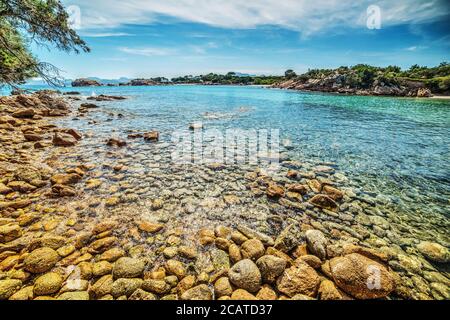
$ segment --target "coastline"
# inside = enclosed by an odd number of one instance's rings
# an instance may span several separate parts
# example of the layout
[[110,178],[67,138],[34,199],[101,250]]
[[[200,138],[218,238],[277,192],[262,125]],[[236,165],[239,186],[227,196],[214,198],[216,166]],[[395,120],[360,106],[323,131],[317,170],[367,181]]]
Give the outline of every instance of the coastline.
[[284,88],[274,87],[269,85],[264,87],[271,89],[284,90],[288,91],[304,93],[319,94],[326,94],[340,96],[346,97],[344,96],[353,97],[351,96],[360,97],[381,97],[392,98],[413,99],[423,99],[448,100],[450,99],[450,95],[434,95],[427,97],[418,97],[404,96],[390,95],[368,94],[347,93],[328,91],[311,90],[297,89]]
[[[425,259],[420,255],[410,255],[391,245],[380,246],[376,240],[369,241],[372,230],[367,230],[362,219],[369,219],[369,225],[386,228],[387,220],[375,214],[356,214],[348,208],[354,203],[370,212],[374,200],[362,200],[352,193],[333,167],[324,164],[285,162],[277,180],[254,167],[243,168],[218,164],[196,167],[172,165],[163,157],[158,164],[169,171],[150,178],[150,190],[154,195],[144,199],[143,206],[138,204],[145,177],[131,174],[131,168],[136,159],[126,151],[136,151],[142,162],[164,153],[169,149],[153,150],[159,144],[155,134],[152,142],[144,142],[145,132],[120,133],[119,137],[113,135],[107,140],[88,129],[78,132],[68,127],[55,127],[61,121],[66,124],[85,118],[87,128],[92,127],[110,113],[107,100],[101,107],[74,95],[65,97],[30,99],[20,98],[2,110],[2,128],[5,133],[0,145],[7,158],[1,158],[0,166],[5,173],[2,183],[1,219],[0,266],[10,284],[21,288],[9,297],[14,299],[55,298],[112,299],[210,299],[214,297],[207,285],[214,287],[215,299],[330,299],[379,298],[389,296],[408,298],[425,298],[427,293],[406,288],[398,279],[398,271],[418,261],[425,265]],[[361,281],[365,276],[364,268],[354,270],[354,263],[361,266],[374,265],[380,268],[384,281],[381,290],[369,291],[357,282],[345,286],[338,279],[351,278],[347,271],[352,270]],[[245,186],[245,191],[218,192],[216,196],[192,200],[190,178],[184,177],[184,171],[201,179],[207,188],[225,183]],[[249,201],[259,204],[267,204],[275,210],[292,213],[276,218],[256,210],[245,214]],[[65,272],[69,266],[77,266],[83,280],[80,287],[68,291],[67,284],[76,279]],[[164,194],[158,180],[169,185],[182,182],[186,190],[178,196]],[[57,278],[59,289],[53,292],[40,290],[41,283]],[[249,279],[236,278],[234,271],[244,267],[254,271]],[[94,150],[98,150],[98,165],[82,161]],[[336,274],[333,270],[334,263],[345,263],[343,273]],[[272,230],[257,221],[274,220]],[[166,215],[177,211],[179,203],[183,211],[180,216]],[[141,144],[151,153],[139,154]],[[39,256],[45,256],[44,262],[34,262]],[[151,209],[145,216],[141,214],[144,207]],[[37,107],[46,100],[45,108]],[[204,209],[205,215],[196,215]]]
[[[257,85],[227,84],[218,84],[210,85],[212,84],[190,83],[176,83],[174,84],[155,85],[135,86],[125,86],[128,87],[149,87],[172,86],[198,86],[213,87],[217,86],[232,87],[251,87],[284,90],[301,92],[302,93],[308,93],[327,94],[341,96],[357,96],[380,97],[399,98],[422,99],[446,100],[450,100],[450,95],[445,95],[433,94],[430,96],[419,97],[409,96],[387,95],[378,94],[358,93],[350,93],[333,91],[325,90],[312,90],[304,89],[284,88],[280,87],[271,85]],[[85,86],[80,88],[108,88],[121,87],[119,86],[114,86],[102,85],[100,86]],[[70,88],[75,92],[79,86],[65,88]]]

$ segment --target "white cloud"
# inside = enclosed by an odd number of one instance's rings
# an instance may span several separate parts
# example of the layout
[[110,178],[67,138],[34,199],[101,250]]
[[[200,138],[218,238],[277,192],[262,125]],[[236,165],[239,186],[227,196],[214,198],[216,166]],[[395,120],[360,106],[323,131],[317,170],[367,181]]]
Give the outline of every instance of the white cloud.
[[274,25],[298,31],[305,35],[347,26],[352,27],[364,27],[366,23],[366,10],[368,6],[373,4],[378,5],[381,9],[382,26],[395,25],[409,23],[418,23],[442,17],[449,13],[449,7],[446,0],[381,0],[377,1],[369,0],[281,0],[255,0],[251,1],[233,0],[221,1],[209,0],[78,0],[64,0],[65,5],[78,5],[81,9],[81,29],[98,28],[112,28],[127,24],[146,24],[164,21],[164,16],[182,20],[226,28],[252,28],[262,25]]
[[133,34],[120,32],[114,32],[96,33],[86,33],[80,32],[80,35],[86,37],[119,37],[130,36],[134,36]]
[[428,48],[425,46],[412,46],[404,49],[407,51],[413,51],[422,50]]
[[212,41],[207,43],[203,45],[192,45],[191,47],[194,53],[199,54],[206,54],[209,48],[210,49],[216,49],[219,47],[217,43]]
[[139,48],[121,47],[120,46],[119,51],[129,54],[145,56],[149,57],[152,56],[163,56],[172,55],[176,53],[175,49],[151,47]]

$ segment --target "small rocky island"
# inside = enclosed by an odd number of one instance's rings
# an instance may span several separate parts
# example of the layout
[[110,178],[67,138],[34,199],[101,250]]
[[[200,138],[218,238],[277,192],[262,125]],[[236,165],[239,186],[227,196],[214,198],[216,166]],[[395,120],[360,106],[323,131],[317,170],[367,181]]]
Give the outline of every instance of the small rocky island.
[[110,82],[104,83],[97,80],[86,78],[80,78],[75,80],[71,82],[72,87],[80,87],[103,86],[154,86],[168,84],[168,82],[160,81],[161,78],[153,79],[145,79],[141,78],[137,79],[133,79],[128,82],[124,82],[112,83]]
[[84,87],[97,86],[101,86],[103,85],[99,82],[95,80],[86,78],[80,78],[75,80],[71,83],[72,87]]

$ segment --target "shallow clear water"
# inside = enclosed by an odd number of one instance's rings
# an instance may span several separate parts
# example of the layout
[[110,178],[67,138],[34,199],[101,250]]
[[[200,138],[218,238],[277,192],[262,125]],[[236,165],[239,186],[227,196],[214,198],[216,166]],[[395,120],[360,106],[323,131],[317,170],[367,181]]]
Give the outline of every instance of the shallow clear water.
[[[126,130],[147,131],[154,128],[160,131],[162,141],[169,140],[172,132],[178,129],[186,129],[187,124],[194,121],[202,121],[205,128],[280,129],[280,139],[291,139],[293,149],[288,151],[290,158],[301,161],[308,159],[332,163],[352,181],[355,186],[374,196],[387,198],[396,203],[396,211],[414,214],[438,213],[448,215],[450,211],[450,101],[422,99],[331,95],[316,93],[304,93],[255,87],[209,86],[169,86],[165,87],[124,87],[66,88],[61,91],[80,91],[83,95],[102,94],[124,95],[130,99],[116,102],[99,102],[105,109],[125,114],[123,119],[111,119],[96,126],[95,131],[106,133],[116,131],[118,136],[126,137]],[[205,111],[218,117],[214,119],[205,118]],[[78,124],[71,122],[72,128]]]

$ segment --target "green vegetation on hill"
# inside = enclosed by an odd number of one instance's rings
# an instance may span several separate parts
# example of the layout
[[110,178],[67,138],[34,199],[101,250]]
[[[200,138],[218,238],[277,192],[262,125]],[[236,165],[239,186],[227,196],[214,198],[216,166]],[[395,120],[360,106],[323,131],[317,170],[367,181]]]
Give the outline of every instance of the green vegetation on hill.
[[[365,89],[372,87],[375,83],[381,83],[389,85],[397,85],[403,81],[416,81],[421,82],[434,93],[448,93],[450,90],[450,64],[443,62],[439,65],[431,68],[423,66],[413,65],[407,70],[402,70],[399,66],[377,67],[364,64],[360,64],[350,67],[343,66],[336,69],[309,69],[306,73],[296,76],[285,77],[287,79],[293,79],[303,81],[307,81],[311,79],[324,79],[330,77],[342,76],[340,80],[350,87],[354,88]],[[286,73],[292,74],[289,69]]]
[[284,77],[280,76],[260,76],[240,75],[233,72],[229,72],[224,75],[212,73],[205,75],[194,76],[190,75],[180,77],[172,78],[171,81],[176,84],[208,84],[215,85],[213,84],[230,85],[270,85],[275,83],[284,79]]

